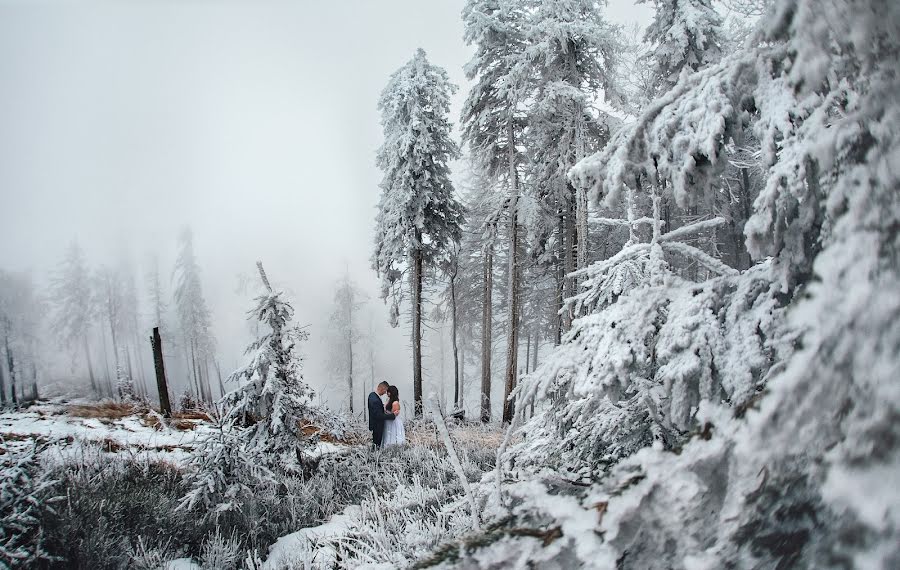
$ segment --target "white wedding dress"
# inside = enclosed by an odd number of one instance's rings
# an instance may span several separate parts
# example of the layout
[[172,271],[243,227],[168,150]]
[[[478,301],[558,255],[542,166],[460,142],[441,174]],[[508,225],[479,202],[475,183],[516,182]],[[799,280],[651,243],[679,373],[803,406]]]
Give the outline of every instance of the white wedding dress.
[[405,431],[401,409],[396,416],[394,420],[385,420],[385,427],[382,440],[382,447],[386,447],[396,445],[402,445],[406,444]]

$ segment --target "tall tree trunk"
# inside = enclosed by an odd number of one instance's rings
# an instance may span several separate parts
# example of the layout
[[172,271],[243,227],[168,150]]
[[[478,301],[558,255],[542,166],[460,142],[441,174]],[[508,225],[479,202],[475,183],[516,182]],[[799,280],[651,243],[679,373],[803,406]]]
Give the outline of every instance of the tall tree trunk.
[[526,335],[526,346],[525,373],[526,375],[531,371],[529,370],[531,351],[531,336],[530,331]]
[[88,341],[86,334],[85,333],[82,337],[88,371],[92,390],[96,395],[98,389],[93,369]]
[[218,381],[218,385],[220,389],[220,396],[224,398],[225,392],[221,369],[217,359],[214,363],[216,369]]
[[460,364],[459,371],[459,386],[460,390],[459,397],[459,408],[464,410],[465,404],[465,345],[464,343],[460,346],[459,359]]
[[516,169],[514,136],[512,121],[508,121],[508,150],[510,190],[510,226],[509,249],[508,286],[508,313],[507,317],[508,327],[504,399],[502,420],[504,424],[511,422],[514,412],[514,403],[510,399],[511,392],[516,387],[517,376],[519,320],[518,253],[518,178]]
[[491,418],[491,389],[492,329],[492,297],[493,275],[493,251],[492,247],[485,248],[483,266],[484,271],[483,280],[483,291],[481,355],[482,366],[481,387],[481,403],[480,410],[482,422],[487,423]]
[[190,350],[190,358],[189,363],[191,368],[192,388],[196,400],[199,401],[203,399],[202,392],[200,386],[200,382],[198,370],[199,370],[196,359],[195,344],[194,340],[192,339],[189,344]]
[[5,336],[5,346],[7,362],[7,365],[10,377],[10,388],[11,402],[14,406],[18,407],[18,399],[16,389],[16,373],[14,356],[9,345],[9,332]]
[[[571,204],[568,204],[566,214],[564,228],[564,252],[563,262],[564,266],[563,291],[563,296],[565,300],[573,297],[575,293],[574,280],[570,275],[575,269],[575,248],[577,247],[575,242],[577,238],[573,209]],[[569,331],[574,317],[571,306],[563,311],[563,333]]]
[[149,389],[147,381],[143,359],[142,352],[139,348],[141,343],[138,331],[139,327],[135,325],[133,337],[134,347],[142,389],[146,397],[149,396]]
[[348,357],[348,388],[349,410],[352,416],[354,411],[353,398],[354,387],[353,378],[353,305],[354,302],[352,289],[349,284],[349,275],[347,278],[347,288],[348,294],[346,310],[347,310],[347,324],[346,337]]
[[214,400],[212,396],[212,387],[210,378],[209,367],[209,358],[205,358],[203,362],[203,366],[205,382],[205,387],[207,394],[208,400],[211,404]]
[[559,215],[558,222],[558,226],[557,230],[558,236],[558,253],[557,253],[555,278],[556,282],[555,315],[556,324],[554,334],[554,345],[560,345],[564,327],[565,317],[563,313],[565,294],[565,269],[564,265],[566,244],[565,219],[564,213]]
[[452,328],[451,333],[454,364],[454,408],[457,410],[461,408],[460,371],[457,335],[457,311],[455,283],[457,270],[454,261],[454,268],[450,276],[451,306],[451,310]]
[[[422,394],[422,364],[421,341],[422,303],[423,259],[421,250],[417,248],[413,253],[412,295],[413,301],[413,329],[412,333],[413,355],[413,373],[414,407],[415,416],[420,417],[423,411]],[[421,243],[421,233],[416,230],[416,244]]]
[[5,362],[0,361],[0,406],[6,407],[7,402],[6,385],[6,381]]
[[100,331],[101,332],[102,348],[105,372],[106,395],[109,397],[113,397],[113,390],[110,372],[106,337],[101,328]]

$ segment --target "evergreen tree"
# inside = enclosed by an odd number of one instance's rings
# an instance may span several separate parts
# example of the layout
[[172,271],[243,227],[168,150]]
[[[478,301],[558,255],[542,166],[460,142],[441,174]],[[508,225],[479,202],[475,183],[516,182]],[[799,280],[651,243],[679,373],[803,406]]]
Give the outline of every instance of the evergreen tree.
[[200,269],[193,250],[193,236],[189,228],[185,228],[179,236],[179,252],[173,274],[175,280],[174,299],[183,341],[183,348],[197,398],[209,402],[211,398],[208,381],[208,360],[213,351],[214,342],[210,329],[210,314],[203,295],[200,277]]
[[[507,343],[506,386],[513,386],[516,374],[518,349],[520,224],[520,166],[524,160],[517,146],[523,135],[525,116],[521,108],[526,98],[530,70],[526,53],[526,40],[523,28],[525,16],[524,3],[507,0],[469,0],[463,11],[466,43],[476,47],[476,53],[465,69],[467,76],[475,82],[465,102],[462,114],[463,140],[469,147],[473,159],[488,188],[494,190],[496,181],[505,180],[505,198],[497,203],[499,210],[487,214],[494,232],[501,213],[505,209],[508,222],[507,319]],[[490,339],[492,318],[490,310],[493,266],[493,243],[484,250],[485,313],[483,317],[481,418],[484,422],[490,418],[491,363]],[[508,421],[508,408],[504,401],[503,421]]]
[[311,406],[313,391],[303,381],[301,373],[302,360],[298,352],[298,344],[308,339],[308,332],[290,323],[295,312],[282,291],[273,289],[260,261],[257,265],[265,291],[256,298],[256,306],[248,313],[261,324],[259,337],[244,351],[251,357],[248,363],[231,374],[227,381],[246,382],[222,398],[226,406],[225,421],[247,426],[245,436],[248,447],[260,453],[273,455],[280,466],[287,468],[297,465],[297,447],[306,440],[299,437],[300,421],[316,422],[320,413]]
[[464,209],[455,197],[447,162],[459,156],[458,148],[450,137],[451,125],[447,118],[450,95],[457,89],[449,81],[444,70],[429,63],[423,50],[419,49],[411,60],[392,75],[379,100],[385,139],[377,154],[377,164],[384,174],[381,184],[382,194],[378,208],[375,244],[372,265],[382,279],[382,299],[391,298],[391,319],[394,326],[398,324],[399,308],[406,276],[412,304],[413,383],[416,416],[422,413],[422,348],[421,344],[422,288],[426,268],[435,266],[446,253],[450,245],[460,240]]
[[334,295],[333,308],[329,321],[330,343],[330,370],[347,382],[349,411],[352,415],[354,409],[354,348],[360,337],[357,321],[357,313],[362,304],[362,294],[351,280],[347,272],[342,279],[336,284]]
[[58,270],[51,283],[50,300],[52,307],[53,328],[63,343],[73,354],[73,363],[79,350],[84,357],[92,389],[96,392],[98,388],[91,360],[89,334],[92,320],[96,310],[92,288],[92,279],[81,249],[76,242],[72,242],[67,250]]
[[675,85],[683,72],[691,73],[719,60],[725,39],[722,19],[713,6],[711,0],[653,0],[655,7],[654,18],[645,34],[645,41],[654,46],[649,56],[651,65],[655,78],[655,94],[659,95]]

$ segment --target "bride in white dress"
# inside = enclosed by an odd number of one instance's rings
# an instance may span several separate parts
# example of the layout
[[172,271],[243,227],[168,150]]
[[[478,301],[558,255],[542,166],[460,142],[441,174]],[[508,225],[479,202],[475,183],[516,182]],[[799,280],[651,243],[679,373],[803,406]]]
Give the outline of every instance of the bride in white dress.
[[406,442],[404,425],[400,406],[398,390],[396,386],[389,386],[387,391],[388,397],[388,402],[385,407],[386,411],[393,413],[396,419],[386,421],[382,441],[382,447],[398,445],[404,445]]

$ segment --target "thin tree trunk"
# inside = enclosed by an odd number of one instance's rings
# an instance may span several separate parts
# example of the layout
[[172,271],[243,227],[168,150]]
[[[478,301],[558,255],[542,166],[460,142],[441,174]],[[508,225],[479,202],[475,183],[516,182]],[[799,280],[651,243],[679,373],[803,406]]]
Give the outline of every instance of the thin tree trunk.
[[107,395],[109,397],[113,397],[113,391],[111,377],[109,367],[109,363],[107,345],[105,334],[104,335],[101,326],[101,335],[103,356],[105,372],[106,372],[105,379]]
[[482,352],[481,403],[481,421],[485,423],[489,422],[491,418],[491,368],[492,350],[491,346],[492,340],[492,296],[493,274],[493,252],[492,247],[485,248],[484,259],[482,329],[482,340],[481,344]]
[[7,361],[7,365],[10,376],[10,388],[11,402],[14,407],[18,407],[18,399],[16,391],[16,374],[14,357],[9,344],[9,338],[8,333],[5,336],[5,346]]
[[205,387],[207,394],[209,403],[213,403],[212,391],[212,387],[210,378],[209,367],[209,359],[205,358],[203,363],[204,367]]
[[462,344],[459,349],[459,409],[464,409],[465,407],[465,344]]
[[517,375],[519,300],[518,285],[518,184],[515,157],[515,147],[512,121],[508,122],[508,148],[510,191],[510,220],[508,286],[508,313],[507,317],[508,329],[504,399],[502,420],[504,424],[511,422],[514,411],[514,402],[510,401],[511,392],[516,387]]
[[88,369],[91,386],[94,393],[97,394],[98,389],[95,377],[91,360],[90,351],[88,341],[86,334],[82,337],[83,341],[83,346],[85,353],[86,361]]
[[348,285],[347,314],[347,331],[348,367],[348,387],[349,409],[351,416],[354,412],[353,399],[353,341],[352,337],[353,329],[352,313],[353,311],[353,293],[349,283],[349,275],[347,278]]
[[456,263],[454,260],[453,272],[450,276],[450,316],[452,320],[451,325],[453,328],[451,332],[453,343],[453,407],[457,410],[462,407],[460,399],[462,393],[459,382],[459,349],[456,339]]
[[[566,213],[564,227],[564,254],[563,261],[564,265],[563,290],[563,295],[564,299],[569,299],[573,297],[575,293],[574,280],[570,275],[575,269],[575,260],[574,251],[576,247],[576,232],[574,216],[571,205],[568,205]],[[564,310],[563,317],[563,333],[568,332],[570,330],[574,315],[573,315],[571,307]]]
[[214,363],[216,369],[218,381],[218,385],[220,389],[220,396],[224,398],[225,392],[224,384],[223,382],[220,365],[216,359]]
[[563,331],[565,318],[563,312],[565,293],[565,271],[564,267],[565,251],[566,246],[565,241],[565,220],[564,215],[560,215],[558,222],[558,244],[559,249],[556,261],[556,285],[555,314],[556,323],[554,341],[554,345],[560,345]]
[[[413,365],[414,411],[416,417],[421,417],[423,412],[422,397],[422,364],[421,341],[422,301],[423,262],[421,250],[417,249],[413,252],[413,272],[412,276],[413,304],[413,332],[412,336],[413,346]],[[421,233],[416,230],[416,243],[421,243]]]
[[439,329],[439,372],[440,394],[440,407],[442,413],[446,413],[446,397],[445,352],[444,333],[445,323],[442,322]]
[[6,407],[7,402],[6,385],[6,381],[5,362],[0,362],[0,406]]
[[526,375],[530,372],[529,367],[530,363],[531,349],[531,336],[530,331],[526,336],[526,355],[525,366],[526,364],[525,373]]

